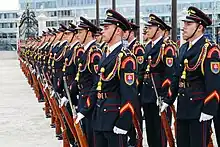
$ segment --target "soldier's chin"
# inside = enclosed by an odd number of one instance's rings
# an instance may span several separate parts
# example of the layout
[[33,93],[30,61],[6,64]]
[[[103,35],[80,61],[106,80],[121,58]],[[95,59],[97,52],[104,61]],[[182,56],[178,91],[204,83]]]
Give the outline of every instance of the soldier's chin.
[[188,36],[184,35],[183,36],[183,40],[189,39],[188,38]]
[[104,42],[108,42],[109,40],[109,39],[103,36],[103,40]]

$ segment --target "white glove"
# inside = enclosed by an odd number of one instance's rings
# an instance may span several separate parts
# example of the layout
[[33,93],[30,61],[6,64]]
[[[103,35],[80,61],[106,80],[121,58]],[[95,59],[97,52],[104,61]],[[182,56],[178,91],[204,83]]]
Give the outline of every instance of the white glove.
[[40,77],[39,73],[38,75],[37,73],[37,79],[41,78]]
[[46,83],[44,88],[44,92],[48,87],[48,83]]
[[205,121],[211,120],[213,117],[212,115],[209,115],[202,112],[200,116],[199,122],[200,120],[200,122]]
[[55,91],[53,89],[50,96],[51,98],[54,97],[55,93]]
[[116,134],[123,134],[123,135],[127,134],[127,131],[119,128],[115,126],[114,125],[113,132]]
[[68,99],[64,96],[61,100],[60,105],[60,109],[64,104],[66,106],[68,102]]
[[33,69],[31,73],[34,74],[36,73],[35,69]]
[[80,120],[81,120],[85,117],[82,113],[78,112],[77,115],[77,119],[76,117],[75,123],[78,124]]
[[161,108],[160,112],[162,112],[167,109],[167,108],[169,105],[167,103],[163,102]]

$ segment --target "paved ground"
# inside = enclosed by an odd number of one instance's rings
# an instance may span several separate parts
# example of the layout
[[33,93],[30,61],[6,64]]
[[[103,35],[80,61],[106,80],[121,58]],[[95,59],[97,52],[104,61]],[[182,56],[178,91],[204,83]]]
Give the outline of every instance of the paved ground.
[[0,100],[1,98],[0,107],[0,146],[3,147],[61,147],[61,141],[58,141],[55,137],[54,129],[49,128],[50,120],[45,118],[42,110],[43,104],[39,104],[27,82],[22,72],[21,71],[17,60],[0,60]]
[[[17,60],[13,60],[0,60],[0,100],[1,98],[0,107],[0,147],[58,147],[62,147],[62,141],[58,141],[55,137],[54,129],[49,128],[50,119],[46,119],[42,110],[44,104],[39,104],[36,99],[33,92],[27,82],[23,74],[20,69],[19,64]],[[145,147],[147,147],[146,138],[146,134],[144,143]],[[217,147],[216,142],[214,147]]]

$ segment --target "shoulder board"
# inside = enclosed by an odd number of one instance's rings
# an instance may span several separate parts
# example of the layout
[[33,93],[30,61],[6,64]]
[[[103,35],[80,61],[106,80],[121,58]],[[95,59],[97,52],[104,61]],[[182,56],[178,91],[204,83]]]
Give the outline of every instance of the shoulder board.
[[59,47],[65,46],[68,42],[69,41],[66,40],[62,41],[59,45]]

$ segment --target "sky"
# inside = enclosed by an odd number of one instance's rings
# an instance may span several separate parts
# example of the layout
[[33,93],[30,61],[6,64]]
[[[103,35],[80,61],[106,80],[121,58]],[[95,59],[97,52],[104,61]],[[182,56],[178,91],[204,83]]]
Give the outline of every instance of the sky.
[[19,7],[19,2],[18,1],[20,0],[0,0],[1,4],[0,5],[0,11],[9,10],[17,10]]

